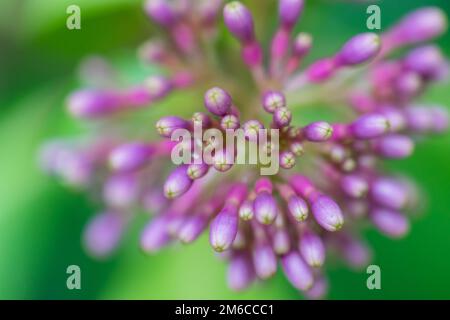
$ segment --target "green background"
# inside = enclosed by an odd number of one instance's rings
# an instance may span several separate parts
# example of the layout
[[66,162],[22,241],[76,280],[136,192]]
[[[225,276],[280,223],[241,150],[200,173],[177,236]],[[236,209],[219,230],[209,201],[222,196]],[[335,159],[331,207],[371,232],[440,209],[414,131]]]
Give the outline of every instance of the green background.
[[[96,261],[87,256],[81,246],[80,235],[86,221],[97,207],[83,195],[66,189],[39,171],[36,158],[39,147],[47,138],[82,132],[84,127],[68,117],[63,106],[64,97],[77,86],[76,67],[83,57],[92,53],[104,55],[132,77],[141,71],[135,57],[135,47],[155,32],[142,10],[141,0],[1,0],[0,6],[0,299],[43,299],[131,299],[254,298],[293,299],[301,297],[287,282],[281,273],[268,282],[254,285],[243,293],[235,293],[226,288],[225,265],[214,256],[204,236],[193,245],[172,247],[154,256],[144,256],[138,249],[138,232],[146,219],[137,219],[118,253],[108,261]],[[392,242],[371,229],[367,233],[368,242],[372,244],[376,262],[382,269],[382,291],[369,291],[366,287],[367,273],[351,271],[340,263],[331,262],[326,264],[331,286],[329,299],[450,298],[450,135],[445,135],[422,141],[411,159],[387,164],[394,170],[408,174],[419,182],[428,199],[425,213],[414,221],[411,234],[403,240]],[[298,28],[314,33],[316,46],[313,51],[313,58],[331,54],[351,35],[365,30],[365,5],[333,1],[309,1],[304,17]],[[450,14],[450,2],[446,0],[379,1],[382,11],[382,25],[384,30],[405,13],[420,6],[436,4]],[[77,3],[82,9],[82,31],[68,31],[65,26],[66,6]],[[448,83],[433,87],[422,100],[450,106],[450,87]],[[82,272],[82,291],[66,290],[66,267],[72,264],[80,265]],[[450,53],[450,37],[448,33],[438,40],[448,57]],[[178,104],[166,105],[170,113],[176,113]],[[149,119],[148,125],[151,132],[154,119]]]

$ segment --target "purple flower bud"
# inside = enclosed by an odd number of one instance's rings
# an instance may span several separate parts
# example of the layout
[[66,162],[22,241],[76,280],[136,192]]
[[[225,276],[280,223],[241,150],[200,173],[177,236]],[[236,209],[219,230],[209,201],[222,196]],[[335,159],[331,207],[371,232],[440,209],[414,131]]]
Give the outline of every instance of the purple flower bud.
[[190,243],[196,240],[204,230],[207,225],[207,220],[204,216],[200,215],[196,215],[187,219],[178,230],[178,237],[182,243]]
[[345,44],[336,57],[337,61],[340,65],[347,66],[351,66],[360,64],[366,62],[371,59],[375,57],[379,52],[381,48],[381,41],[378,35],[374,33],[364,33],[356,36],[352,38]]
[[268,225],[273,223],[278,213],[278,210],[276,202],[273,196],[268,192],[264,191],[259,193],[255,199],[253,203],[253,207],[256,219],[261,223]]
[[282,228],[278,228],[275,232],[272,239],[273,243],[273,247],[276,254],[279,255],[283,255],[289,252],[289,251],[291,247],[289,234],[285,228],[284,227]]
[[139,191],[139,185],[137,180],[135,176],[130,174],[122,174],[113,176],[108,179],[104,186],[103,195],[104,201],[112,207],[119,208],[123,208],[131,206],[137,198]]
[[259,130],[263,129],[264,127],[260,121],[256,120],[249,120],[242,125],[245,135],[246,138],[252,141],[256,141],[258,138],[259,134]]
[[441,50],[437,47],[432,45],[428,45],[423,47],[417,48],[411,51],[405,59],[404,63],[406,68],[417,73],[418,73],[424,77],[434,79],[440,74],[440,69],[444,66],[446,62],[442,54]]
[[342,177],[341,183],[341,187],[344,192],[349,196],[353,198],[359,198],[363,197],[367,194],[368,188],[369,188],[368,183],[364,178],[359,175],[354,174],[350,174]]
[[299,248],[301,254],[303,258],[308,264],[309,266],[314,267],[318,267],[322,266],[325,260],[325,247],[323,242],[321,238],[317,235],[309,231],[305,231],[300,239]]
[[239,215],[242,220],[247,221],[252,219],[254,215],[253,204],[253,202],[249,200],[247,200],[243,202],[239,209]]
[[295,142],[291,143],[290,147],[291,153],[292,151],[295,155],[295,156],[299,157],[303,155],[305,151],[303,145],[299,142]]
[[157,100],[159,100],[163,98],[170,92],[172,88],[172,84],[171,83],[167,78],[160,76],[155,75],[155,76],[148,77],[145,81],[145,87],[148,91],[148,92],[152,99]]
[[399,159],[409,157],[413,152],[414,148],[414,144],[413,140],[409,137],[404,135],[396,134],[392,134],[387,136],[379,138],[375,143],[375,148],[378,154],[388,158]]
[[374,181],[371,186],[371,195],[374,201],[381,205],[394,209],[398,210],[403,208],[407,205],[408,199],[408,194],[407,189],[404,184],[397,180],[392,178],[384,177],[383,178],[379,178]]
[[327,294],[328,290],[328,284],[326,280],[322,277],[317,278],[319,279],[315,279],[313,286],[308,290],[305,292],[305,296],[309,299],[318,300],[318,299],[322,299]]
[[278,108],[274,111],[273,118],[275,125],[281,128],[289,125],[292,119],[292,114],[290,110],[285,107],[281,107],[279,108]]
[[390,41],[395,41],[397,45],[408,44],[412,44],[429,40],[443,33],[447,27],[447,19],[445,13],[440,9],[436,7],[426,7],[417,10],[404,17],[391,32],[391,36],[394,38]]
[[315,219],[320,226],[329,231],[336,231],[342,228],[344,220],[341,210],[334,200],[327,196],[321,195],[311,202],[311,209]]
[[146,164],[154,153],[155,149],[152,145],[138,142],[133,143],[125,144],[113,149],[109,157],[109,163],[111,167],[114,171],[118,171],[122,172],[135,170],[141,167]]
[[269,278],[275,274],[277,267],[277,259],[275,254],[270,245],[266,243],[262,244],[256,244],[252,250],[253,262],[255,269],[256,275],[261,279],[265,279]]
[[429,108],[420,106],[413,106],[415,107],[410,107],[405,110],[406,119],[407,123],[409,129],[413,131],[422,133],[423,132],[431,131],[433,127],[433,118]]
[[251,261],[247,254],[240,252],[233,255],[230,261],[228,269],[228,284],[231,289],[236,291],[240,291],[245,289],[251,284],[254,279],[254,272]]
[[181,118],[174,116],[168,116],[161,118],[156,124],[156,128],[159,134],[164,137],[169,138],[170,138],[173,132],[178,129],[187,129],[190,127],[190,123],[187,121]]
[[164,215],[155,218],[147,224],[142,232],[140,239],[140,246],[144,252],[149,253],[153,253],[159,250],[170,242],[171,238],[168,232],[168,218]]
[[347,234],[345,234],[343,238],[343,242],[341,246],[341,250],[344,257],[346,261],[351,267],[359,269],[359,268],[366,267],[370,261],[371,257],[371,253],[369,249],[366,244],[365,244],[360,240],[353,237]]
[[193,124],[199,126],[204,129],[210,127],[211,123],[211,119],[206,113],[200,112],[195,112],[192,117],[191,119]]
[[167,27],[171,27],[176,22],[177,16],[175,10],[167,0],[147,0],[145,4],[145,10],[152,19],[159,24]]
[[187,165],[181,165],[173,170],[168,177],[165,182],[164,187],[164,195],[169,199],[177,198],[182,195],[189,190],[192,185],[192,181],[189,177],[187,173]]
[[304,291],[309,289],[312,287],[314,280],[312,272],[310,268],[303,260],[300,256],[300,254],[295,251],[291,251],[291,252],[283,256],[281,260],[284,273],[292,285],[296,288]]
[[288,207],[289,211],[294,218],[298,221],[300,222],[305,221],[308,216],[309,211],[307,203],[301,198],[295,195],[294,195],[289,198],[288,203]]
[[394,84],[398,95],[408,98],[413,97],[419,94],[423,87],[423,81],[419,74],[415,72],[411,71],[406,71],[399,75]]
[[383,233],[391,237],[396,238],[402,237],[406,235],[410,227],[408,219],[400,213],[387,209],[379,208],[371,211],[370,217],[372,221],[379,230]]
[[230,114],[229,115],[225,115],[221,120],[221,127],[226,130],[234,130],[239,128],[240,126],[240,122],[238,117],[234,115]]
[[315,122],[310,124],[303,129],[303,132],[306,139],[313,142],[323,142],[329,140],[332,136],[333,132],[333,128],[330,124],[326,122],[321,121],[319,122]]
[[280,155],[280,166],[285,169],[290,169],[294,167],[296,163],[295,156],[292,152],[288,151],[283,151]]
[[201,164],[192,164],[188,165],[187,170],[187,174],[190,179],[194,180],[199,179],[206,175],[209,169],[209,167],[207,164],[203,163]]
[[91,254],[97,257],[104,257],[109,255],[118,245],[123,233],[125,225],[125,218],[119,213],[111,211],[108,211],[95,216],[89,223],[84,235],[84,242],[87,249]]
[[390,127],[388,120],[384,116],[377,114],[368,114],[362,116],[352,123],[350,128],[353,135],[356,139],[370,139],[378,137],[388,132]]
[[230,95],[224,90],[218,87],[215,87],[210,89],[205,93],[204,100],[205,107],[212,113],[219,116],[223,116],[230,112],[232,104],[232,99]]
[[306,71],[307,75],[309,81],[316,83],[322,82],[329,79],[334,73],[337,67],[334,60],[329,58],[325,59],[319,60],[315,62],[310,66],[308,68]]
[[293,46],[293,54],[299,57],[303,57],[308,54],[312,46],[312,37],[310,34],[301,32],[297,35],[294,41]]
[[406,119],[401,109],[394,107],[389,106],[385,106],[379,109],[380,114],[384,116],[388,121],[392,132],[396,132],[402,130],[406,127]]
[[225,23],[230,32],[239,40],[244,43],[252,42],[254,39],[254,28],[253,19],[250,11],[241,3],[237,1],[233,1],[225,5],[223,12]]
[[279,0],[279,6],[278,10],[279,14],[280,22],[283,27],[290,29],[295,25],[301,14],[303,10],[304,4],[304,0]]
[[227,153],[226,149],[221,151],[218,151],[214,156],[213,163],[214,161],[213,166],[217,171],[221,172],[225,172],[229,170],[230,170],[234,163],[234,160],[232,154]]
[[262,98],[262,105],[265,110],[270,113],[274,113],[277,108],[281,108],[286,106],[286,100],[284,94],[280,92],[276,91],[269,91],[265,92]]
[[211,223],[209,240],[211,245],[215,251],[220,252],[227,250],[232,244],[236,237],[238,229],[238,215],[237,211],[236,206],[232,205],[225,205],[221,212],[215,217]]
[[91,90],[80,90],[71,95],[68,99],[68,108],[70,113],[77,118],[84,118],[88,119],[101,117],[109,114],[115,111],[119,108],[121,100],[118,94],[109,91]]

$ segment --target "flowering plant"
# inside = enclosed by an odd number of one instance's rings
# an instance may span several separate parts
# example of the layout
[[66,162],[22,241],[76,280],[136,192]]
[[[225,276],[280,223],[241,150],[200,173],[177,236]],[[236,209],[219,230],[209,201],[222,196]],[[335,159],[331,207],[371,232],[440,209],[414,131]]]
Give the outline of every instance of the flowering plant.
[[[131,219],[142,209],[155,214],[142,232],[140,246],[145,252],[153,253],[175,241],[193,243],[207,228],[212,249],[229,261],[228,282],[231,289],[242,290],[255,280],[269,278],[276,272],[279,259],[284,273],[293,286],[313,298],[326,294],[326,280],[322,270],[328,252],[336,252],[352,266],[368,265],[371,252],[359,236],[366,220],[385,234],[394,238],[403,236],[410,230],[409,219],[405,212],[413,210],[421,199],[411,180],[383,172],[382,159],[401,159],[412,155],[417,137],[446,131],[449,117],[443,107],[419,105],[413,103],[432,83],[446,79],[449,64],[435,45],[425,45],[414,48],[400,58],[392,58],[392,53],[398,49],[420,44],[441,35],[447,28],[446,17],[440,9],[432,7],[422,8],[408,15],[384,34],[364,33],[353,36],[333,55],[304,66],[304,61],[313,47],[313,37],[304,31],[294,35],[294,29],[304,9],[304,0],[278,0],[278,28],[267,47],[257,40],[252,13],[238,0],[223,5],[222,0],[192,1],[147,0],[144,7],[150,18],[164,29],[165,39],[150,40],[139,49],[139,56],[147,63],[161,65],[165,74],[151,76],[141,84],[125,88],[104,86],[76,91],[68,99],[68,111],[76,118],[94,123],[92,138],[75,142],[55,140],[44,147],[42,159],[44,168],[67,183],[94,193],[100,191],[106,210],[94,217],[87,227],[84,237],[87,248],[94,256],[107,256],[116,248]],[[255,142],[277,158],[282,170],[275,175],[261,176],[259,169],[266,164],[259,161],[251,165],[234,165],[234,155],[216,145],[216,139],[209,138],[174,141],[173,134],[181,129],[191,132],[197,126],[222,132],[242,131],[246,140]],[[190,90],[203,95],[204,105],[187,120],[175,115],[162,117],[155,125],[162,140],[151,140],[147,137],[131,139],[127,116],[143,108],[157,107],[159,101],[179,90]],[[301,108],[316,99],[326,102],[336,120],[330,121],[319,120],[300,126]],[[223,21],[239,46],[242,63],[235,62],[235,49],[217,46],[218,28]],[[173,166],[168,161],[176,148],[182,151],[190,150],[197,161]],[[197,145],[213,148],[211,163],[194,150]],[[262,141],[259,133],[268,128],[278,130],[277,139]]]

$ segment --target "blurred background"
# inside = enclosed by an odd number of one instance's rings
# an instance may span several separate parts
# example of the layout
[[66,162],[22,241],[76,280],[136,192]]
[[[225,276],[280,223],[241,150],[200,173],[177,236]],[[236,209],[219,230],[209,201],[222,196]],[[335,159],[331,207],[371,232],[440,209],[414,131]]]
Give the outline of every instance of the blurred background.
[[[65,113],[64,100],[69,92],[78,86],[77,67],[83,58],[92,54],[102,54],[131,79],[142,71],[136,57],[135,48],[155,32],[142,10],[142,0],[1,0],[0,6],[0,298],[7,299],[288,299],[302,297],[279,272],[275,278],[263,284],[254,285],[243,293],[230,292],[225,283],[226,265],[214,256],[204,235],[193,245],[172,247],[155,256],[146,256],[138,250],[138,232],[147,219],[137,220],[116,255],[106,261],[95,261],[84,252],[80,239],[83,227],[96,208],[84,194],[68,190],[40,171],[37,162],[39,146],[47,139],[57,136],[70,136],[82,132],[84,128]],[[427,196],[427,204],[422,216],[416,218],[409,236],[399,241],[389,240],[371,229],[365,234],[375,253],[374,261],[382,270],[382,290],[369,291],[366,286],[366,271],[352,271],[340,263],[327,263],[331,299],[412,299],[450,298],[450,135],[433,137],[419,144],[413,157],[405,161],[387,163],[389,168],[408,175],[417,180]],[[311,55],[318,57],[333,53],[348,37],[366,29],[366,4],[353,4],[344,1],[308,0],[305,15],[297,28],[313,33],[317,45]],[[381,8],[383,30],[407,12],[423,5],[437,5],[450,15],[450,0],[417,0],[377,1]],[[450,106],[450,87],[448,83],[433,87],[421,100]],[[81,7],[82,29],[71,31],[66,28],[66,7],[74,3]],[[81,290],[66,289],[66,267],[73,264],[81,266]],[[446,54],[450,57],[450,33],[437,40]],[[243,1],[255,6],[256,0]],[[175,105],[170,113],[177,113]]]

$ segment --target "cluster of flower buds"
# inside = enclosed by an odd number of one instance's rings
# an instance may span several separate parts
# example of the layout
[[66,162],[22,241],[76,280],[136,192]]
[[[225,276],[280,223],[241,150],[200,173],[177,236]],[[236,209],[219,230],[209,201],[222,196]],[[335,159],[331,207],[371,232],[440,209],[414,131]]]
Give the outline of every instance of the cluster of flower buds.
[[[68,98],[68,109],[73,116],[101,122],[91,139],[76,142],[59,141],[50,143],[43,151],[43,166],[51,173],[58,175],[67,183],[94,193],[99,190],[106,208],[89,223],[84,238],[88,251],[97,256],[107,256],[117,247],[129,221],[143,209],[154,214],[141,234],[141,248],[150,254],[176,241],[192,243],[206,230],[213,250],[229,261],[228,284],[232,289],[242,290],[258,279],[268,279],[277,272],[278,262],[290,283],[310,298],[319,298],[327,292],[327,281],[322,267],[332,252],[353,267],[366,266],[372,254],[360,235],[367,221],[389,237],[403,237],[410,228],[407,213],[415,208],[419,199],[414,185],[408,179],[380,171],[383,159],[399,159],[412,155],[418,135],[444,132],[449,124],[445,107],[416,105],[414,101],[431,84],[445,79],[449,66],[439,49],[433,45],[417,46],[401,58],[391,59],[391,53],[398,48],[420,44],[438,36],[446,30],[446,17],[439,8],[422,8],[408,15],[384,34],[364,33],[353,36],[333,55],[301,68],[304,59],[312,50],[312,36],[306,32],[294,33],[298,21],[304,10],[304,0],[278,0],[278,25],[268,49],[258,40],[251,11],[240,1],[224,3],[220,0],[146,0],[144,9],[151,19],[161,26],[167,40],[153,40],[144,44],[138,53],[144,62],[161,66],[169,75],[152,76],[140,84],[126,89],[97,88],[78,91]],[[178,128],[192,133],[196,127],[234,133],[241,131],[247,141],[253,141],[278,157],[281,171],[274,175],[261,176],[259,161],[253,165],[235,165],[235,154],[226,149],[215,150],[209,163],[193,151],[194,162],[170,166],[170,157],[179,144],[171,139]],[[151,142],[151,136],[134,140],[113,116],[149,106],[183,88],[203,92],[204,110],[196,110],[189,120],[175,115],[162,117],[156,123],[156,130],[164,139]],[[348,105],[347,119],[335,122],[317,121],[302,124],[299,96],[316,89],[330,101],[330,108]],[[220,34],[216,32],[222,21],[240,46],[242,63],[236,68],[225,62],[234,58],[234,51],[214,46]],[[215,139],[197,139],[182,142],[182,151],[216,147]],[[259,132],[276,128],[278,142],[262,140]],[[250,78],[242,76],[242,70],[248,70]],[[335,90],[334,83],[340,84],[338,95]]]

